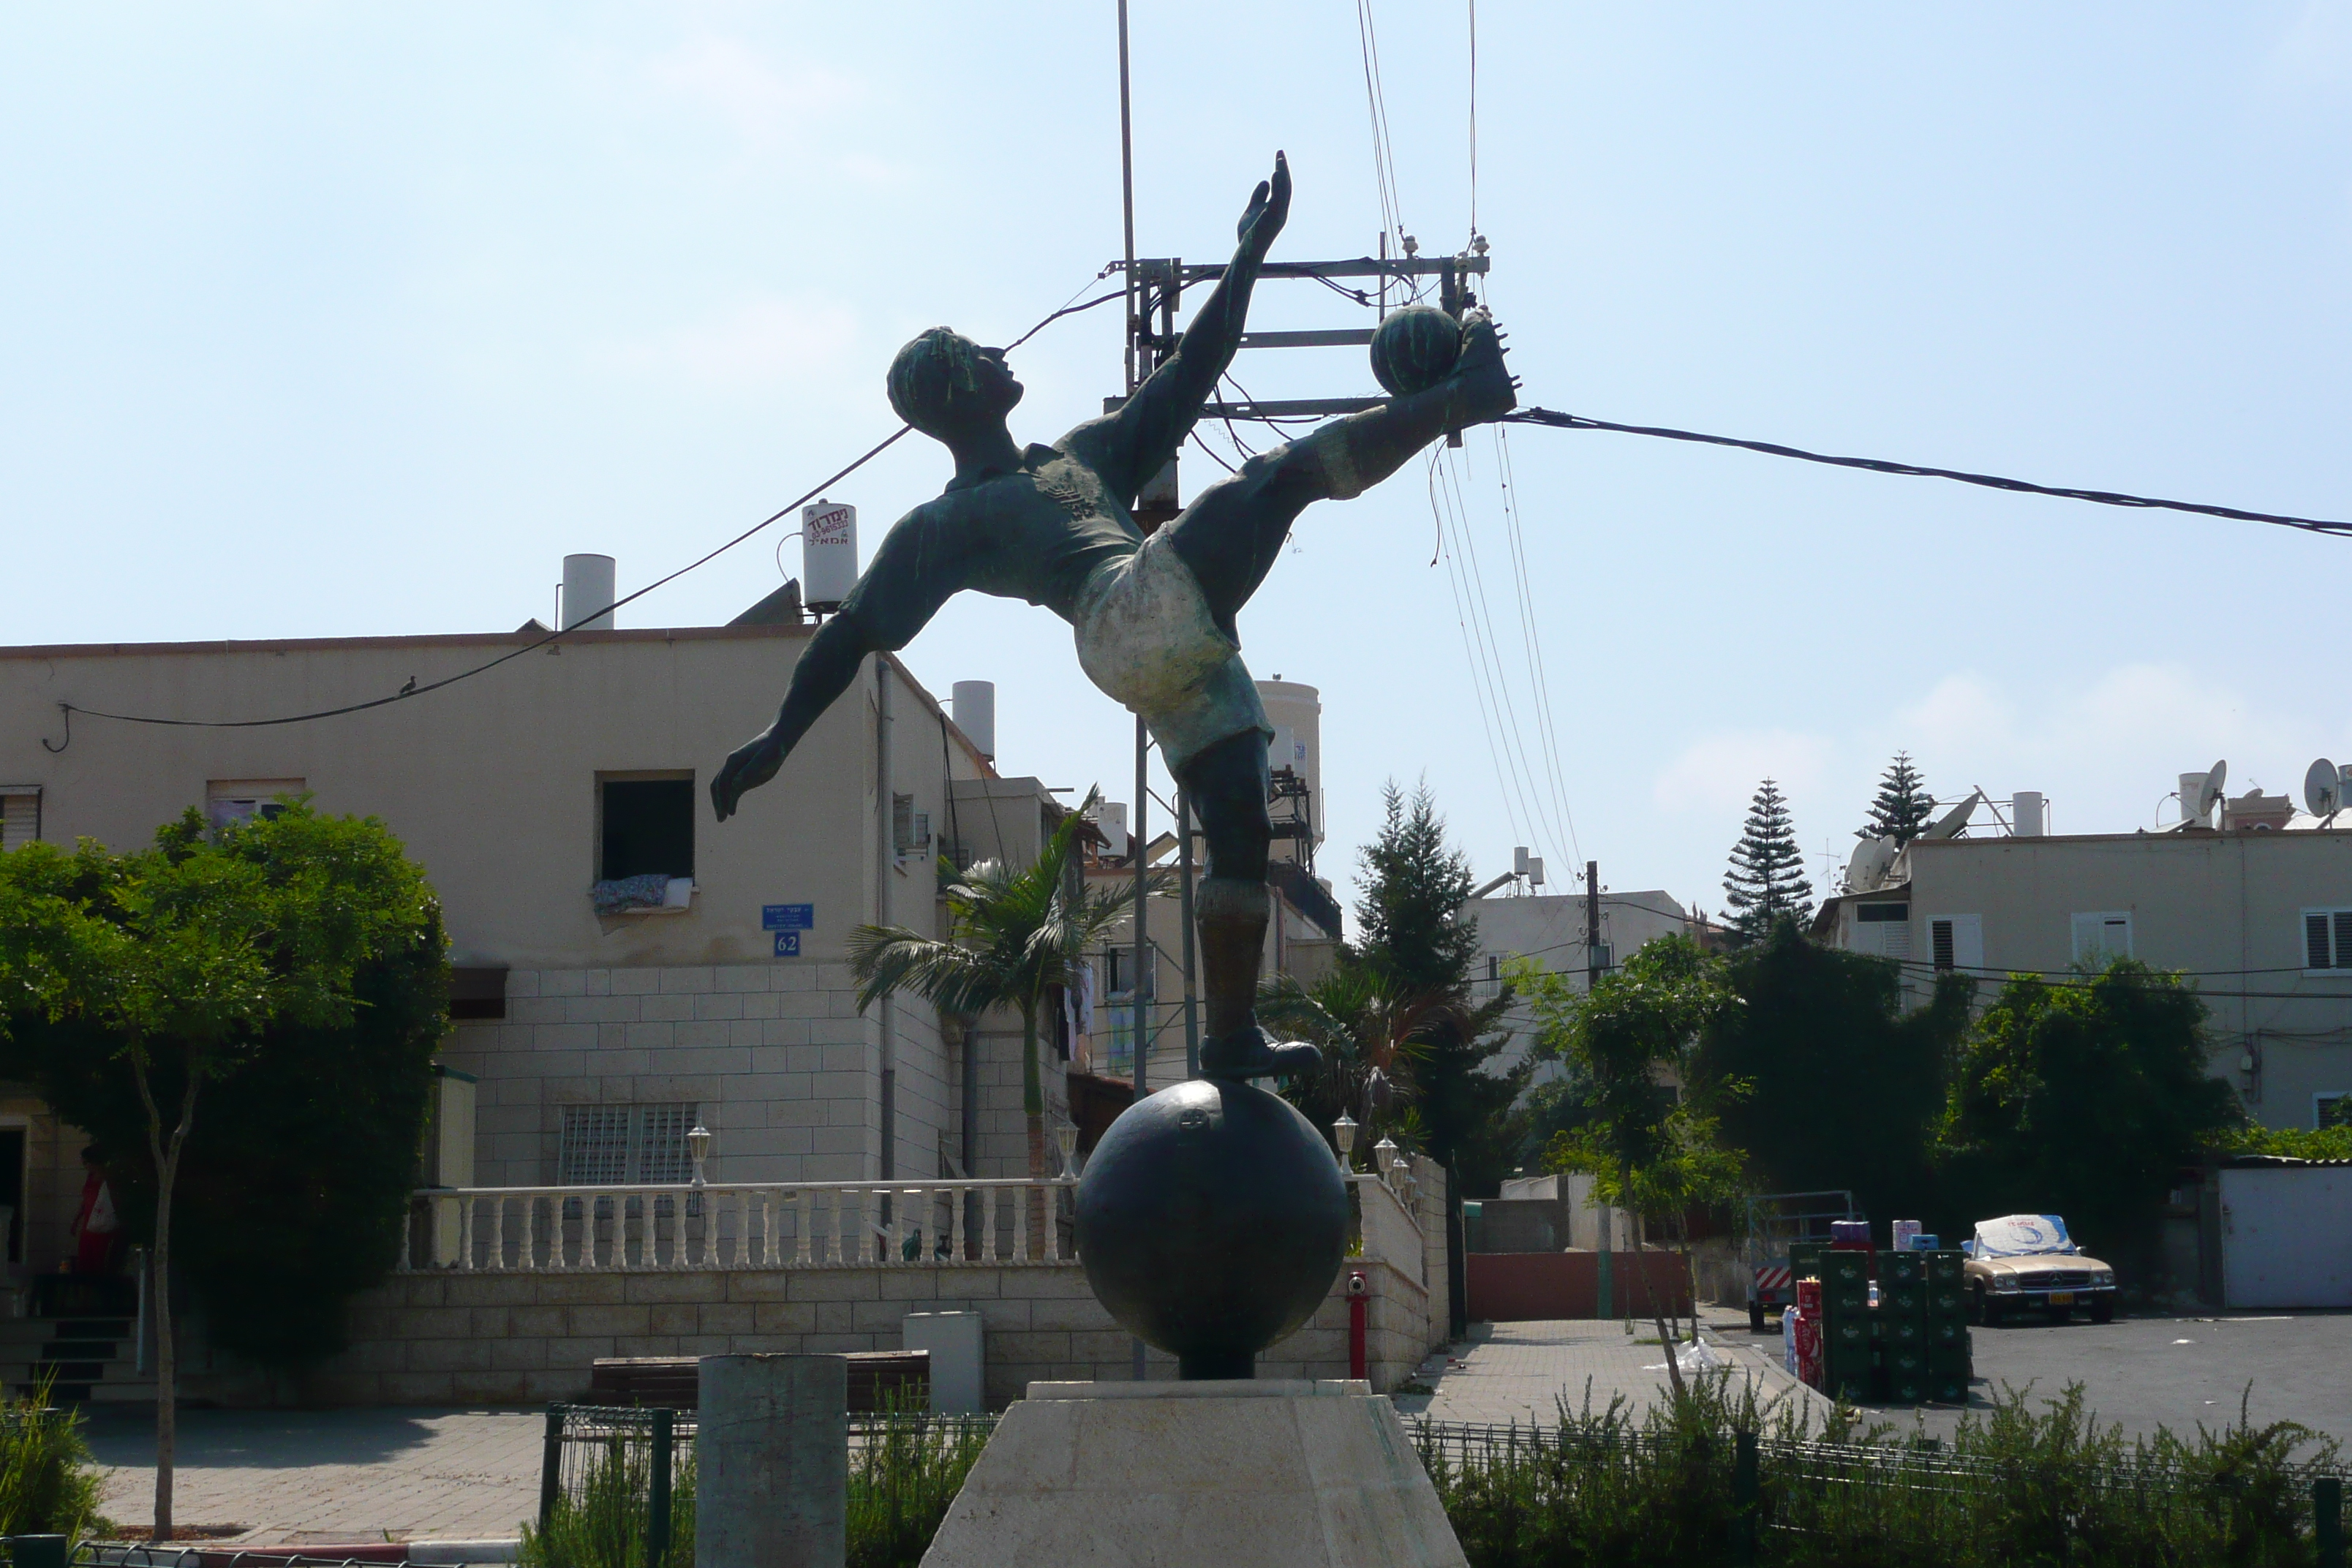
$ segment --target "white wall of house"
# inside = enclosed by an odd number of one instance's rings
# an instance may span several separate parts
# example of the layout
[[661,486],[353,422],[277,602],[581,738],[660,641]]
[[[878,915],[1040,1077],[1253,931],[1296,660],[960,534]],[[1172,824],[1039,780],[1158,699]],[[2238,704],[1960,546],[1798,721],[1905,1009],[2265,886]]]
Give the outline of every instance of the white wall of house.
[[[1466,905],[1463,915],[1477,921],[1478,955],[1474,974],[1474,997],[1484,1002],[1500,992],[1504,969],[1512,958],[1526,957],[1549,971],[1568,975],[1575,991],[1582,992],[1586,985],[1588,904],[1582,894],[1481,898]],[[1662,889],[1601,895],[1601,932],[1610,964],[1619,963],[1650,941],[1685,931],[1688,918],[1677,901]],[[1535,1042],[1531,1024],[1523,1008],[1513,1015],[1513,1037],[1493,1064],[1503,1070],[1523,1060]],[[1558,1074],[1557,1063],[1538,1068],[1538,1082]]]
[[[712,1176],[737,1181],[871,1178],[883,1173],[883,1071],[895,1070],[894,1171],[929,1178],[958,1147],[960,1067],[929,1005],[902,999],[886,1045],[879,1008],[860,1014],[847,971],[845,939],[887,899],[890,920],[929,933],[939,927],[935,853],[954,825],[982,852],[1033,853],[1044,795],[1036,781],[999,779],[898,661],[890,659],[891,791],[929,819],[933,839],[898,854],[888,800],[877,791],[877,666],[818,722],[779,774],[725,825],[712,821],[706,784],[730,750],[772,720],[811,627],[754,626],[583,632],[445,689],[332,720],[247,730],[153,727],[76,716],[68,744],[58,702],[112,712],[206,719],[257,718],[354,703],[434,681],[525,645],[526,634],[0,648],[0,785],[37,790],[39,837],[64,845],[86,835],[120,849],[145,842],[160,824],[242,785],[299,784],[321,811],[380,816],[425,868],[441,899],[456,965],[507,968],[505,1017],[460,1022],[443,1059],[480,1079],[476,1179],[488,1185],[556,1181],[567,1108],[688,1106],[716,1132]],[[603,784],[617,777],[691,781],[693,892],[679,911],[599,916],[589,895],[601,868]],[[763,906],[814,905],[797,956],[779,956]],[[983,1084],[1002,1072],[983,1056]]]
[[2015,971],[2062,976],[2101,949],[2119,949],[2160,969],[2187,972],[2208,996],[2215,1075],[2232,1082],[2257,1120],[2278,1128],[2315,1126],[2322,1104],[2352,1092],[2352,830],[2286,830],[1917,840],[1908,846],[1887,889],[1832,901],[1815,930],[1841,946],[1901,959],[1915,1000],[1923,999],[1938,968],[1977,969],[1989,983]]

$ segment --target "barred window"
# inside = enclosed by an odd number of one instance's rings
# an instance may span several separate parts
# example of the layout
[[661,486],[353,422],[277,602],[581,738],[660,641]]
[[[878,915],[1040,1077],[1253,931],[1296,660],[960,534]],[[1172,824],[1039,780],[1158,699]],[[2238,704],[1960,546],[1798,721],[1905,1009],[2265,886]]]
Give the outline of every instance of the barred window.
[[691,1101],[637,1105],[572,1105],[564,1107],[557,1183],[566,1185],[629,1185],[684,1184],[692,1172],[685,1134],[697,1124],[698,1106]]

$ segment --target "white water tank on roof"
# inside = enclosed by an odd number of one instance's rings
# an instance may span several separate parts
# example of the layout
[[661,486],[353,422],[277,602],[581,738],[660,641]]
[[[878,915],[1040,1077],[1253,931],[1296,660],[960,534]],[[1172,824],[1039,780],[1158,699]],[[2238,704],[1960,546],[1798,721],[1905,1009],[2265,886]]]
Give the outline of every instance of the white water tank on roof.
[[1103,834],[1108,843],[1103,854],[1111,858],[1124,858],[1129,853],[1128,807],[1124,802],[1097,802],[1087,816]]
[[833,610],[846,599],[857,578],[856,510],[853,505],[821,500],[803,507],[803,601],[814,609]]
[[614,629],[615,623],[612,607],[616,598],[616,563],[614,556],[598,553],[575,553],[563,556],[560,615],[562,629]]
[[2019,791],[2013,795],[2011,820],[2013,836],[2021,837],[2038,837],[2045,833],[2043,795],[2039,791]]
[[995,759],[995,688],[993,682],[985,680],[961,680],[953,683],[950,689],[950,718],[979,752],[992,763]]
[[1255,683],[1271,726],[1276,730],[1276,743],[1269,752],[1269,767],[1275,772],[1291,769],[1307,787],[1315,840],[1319,846],[1326,833],[1326,816],[1320,777],[1319,689],[1305,683],[1271,679]]

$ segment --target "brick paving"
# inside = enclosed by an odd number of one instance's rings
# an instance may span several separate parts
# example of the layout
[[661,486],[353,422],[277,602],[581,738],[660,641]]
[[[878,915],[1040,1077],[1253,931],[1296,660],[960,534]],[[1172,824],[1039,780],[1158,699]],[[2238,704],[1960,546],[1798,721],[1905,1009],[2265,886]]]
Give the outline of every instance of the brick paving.
[[[1425,1363],[1419,1379],[1434,1393],[1397,1397],[1399,1410],[1448,1422],[1554,1424],[1561,1398],[1573,1409],[1584,1405],[1588,1389],[1596,1412],[1620,1394],[1638,1411],[1664,1396],[1668,1382],[1663,1370],[1664,1346],[1637,1342],[1656,1336],[1654,1327],[1640,1325],[1629,1335],[1618,1322],[1580,1320],[1473,1324],[1471,1339]],[[1807,1402],[1821,1415],[1827,1404],[1788,1376],[1778,1361],[1782,1343],[1777,1336],[1751,1338],[1743,1314],[1702,1312],[1702,1335],[1754,1382],[1759,1401],[1779,1397]]]
[[[510,1539],[537,1508],[543,1415],[537,1411],[371,1409],[303,1411],[189,1410],[180,1413],[174,1510],[182,1525],[238,1525],[241,1543],[357,1542],[390,1539]],[[151,1520],[154,1480],[152,1413],[98,1407],[88,1427],[92,1450],[107,1470],[103,1507],[109,1517],[131,1526]]]

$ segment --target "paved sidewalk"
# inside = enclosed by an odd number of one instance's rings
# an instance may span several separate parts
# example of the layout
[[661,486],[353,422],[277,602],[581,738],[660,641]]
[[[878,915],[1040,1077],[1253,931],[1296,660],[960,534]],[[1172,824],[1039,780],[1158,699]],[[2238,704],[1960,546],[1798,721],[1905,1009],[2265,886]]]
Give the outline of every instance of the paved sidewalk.
[[[1419,1380],[1435,1390],[1432,1394],[1397,1396],[1399,1411],[1446,1421],[1553,1425],[1562,1398],[1572,1410],[1584,1405],[1589,1382],[1591,1407],[1598,1412],[1621,1394],[1638,1413],[1664,1397],[1669,1383],[1663,1369],[1664,1348],[1654,1342],[1655,1327],[1641,1323],[1628,1335],[1620,1322],[1575,1320],[1474,1324],[1471,1341],[1424,1364]],[[1745,1315],[1702,1312],[1701,1335],[1754,1384],[1759,1402],[1778,1398],[1810,1404],[1818,1418],[1829,1405],[1781,1370],[1779,1338],[1757,1339],[1748,1332]]]
[[[315,1411],[182,1410],[173,1510],[182,1525],[241,1526],[241,1543],[317,1543],[410,1539],[507,1539],[537,1510],[543,1415],[537,1411],[451,1411],[365,1408]],[[151,1520],[154,1481],[152,1414],[100,1406],[92,1411],[88,1430],[93,1453],[107,1469],[103,1510],[121,1524],[140,1525]]]

